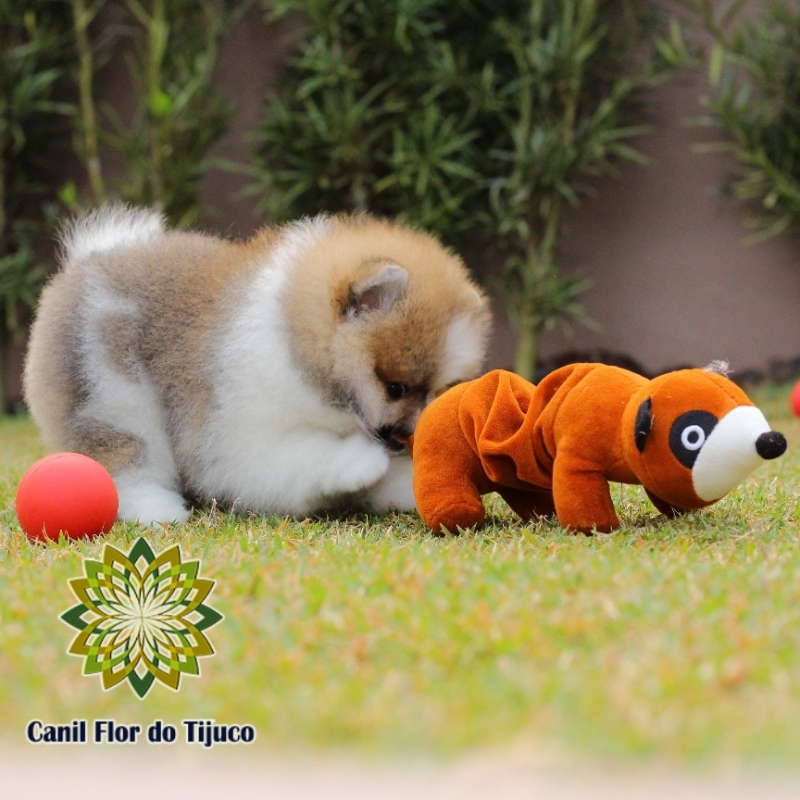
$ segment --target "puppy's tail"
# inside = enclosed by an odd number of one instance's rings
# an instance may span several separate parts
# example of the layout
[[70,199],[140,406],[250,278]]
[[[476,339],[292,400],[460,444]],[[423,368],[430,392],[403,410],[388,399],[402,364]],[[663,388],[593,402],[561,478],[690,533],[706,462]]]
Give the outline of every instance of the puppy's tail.
[[152,210],[136,208],[120,203],[113,203],[79,216],[66,224],[60,232],[61,256],[60,261],[64,269],[94,254],[120,247],[127,247],[137,244],[142,244],[162,236],[165,231],[165,222],[162,214]]

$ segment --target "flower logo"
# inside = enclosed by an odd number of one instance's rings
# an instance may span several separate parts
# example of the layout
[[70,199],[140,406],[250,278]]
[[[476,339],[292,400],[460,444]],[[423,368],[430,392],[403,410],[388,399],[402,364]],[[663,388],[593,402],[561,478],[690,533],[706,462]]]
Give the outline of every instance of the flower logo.
[[179,546],[174,545],[156,556],[145,538],[138,538],[127,555],[108,544],[104,546],[102,561],[84,560],[85,577],[71,579],[68,584],[79,603],[61,615],[60,619],[79,631],[66,652],[85,658],[83,675],[101,674],[103,689],[108,690],[127,680],[138,698],[144,698],[156,680],[177,691],[183,674],[200,676],[198,658],[214,655],[214,648],[203,632],[220,621],[224,616],[204,602],[214,587],[215,581],[198,577],[200,564],[198,560],[182,562]]

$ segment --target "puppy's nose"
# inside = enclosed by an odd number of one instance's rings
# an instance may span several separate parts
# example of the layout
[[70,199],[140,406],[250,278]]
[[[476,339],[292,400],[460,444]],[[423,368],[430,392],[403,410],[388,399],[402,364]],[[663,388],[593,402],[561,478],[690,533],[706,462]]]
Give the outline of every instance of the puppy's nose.
[[400,425],[392,426],[389,425],[380,427],[377,431],[378,438],[382,441],[387,448],[393,452],[400,452],[406,448],[410,433],[404,426]]
[[783,455],[787,448],[787,442],[785,437],[780,433],[776,431],[770,431],[760,434],[756,441],[756,450],[759,456],[766,460],[774,459]]

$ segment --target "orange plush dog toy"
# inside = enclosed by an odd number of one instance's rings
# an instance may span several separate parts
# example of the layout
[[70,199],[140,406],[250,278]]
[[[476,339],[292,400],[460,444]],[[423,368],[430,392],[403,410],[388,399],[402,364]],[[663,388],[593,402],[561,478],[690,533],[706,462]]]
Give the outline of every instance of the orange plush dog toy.
[[787,447],[785,436],[774,431],[740,388],[710,368],[678,370],[650,380],[618,367],[584,363],[562,367],[534,385],[512,373],[498,370],[450,389],[424,409],[413,436],[414,490],[419,513],[427,526],[437,531],[471,527],[484,521],[483,494],[497,491],[522,518],[556,515],[561,525],[581,532],[609,532],[620,525],[608,488],[609,481],[643,485],[655,508],[669,516],[710,505],[735,487],[764,459],[780,457]]

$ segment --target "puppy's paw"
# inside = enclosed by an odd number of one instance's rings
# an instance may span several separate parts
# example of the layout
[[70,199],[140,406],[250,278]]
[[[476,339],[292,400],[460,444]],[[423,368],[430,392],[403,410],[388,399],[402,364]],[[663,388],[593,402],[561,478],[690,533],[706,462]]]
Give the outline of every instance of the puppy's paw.
[[138,483],[136,484],[118,486],[119,504],[118,518],[123,520],[136,521],[149,526],[158,523],[185,522],[189,519],[190,514],[181,495],[171,490],[154,483]]
[[412,511],[416,509],[413,487],[413,464],[410,456],[398,456],[390,459],[390,463],[387,473],[374,485],[365,492],[364,499],[377,513],[384,514],[392,510],[401,511]]
[[383,447],[362,434],[354,434],[343,441],[336,463],[331,463],[331,467],[336,473],[332,475],[333,489],[337,492],[347,493],[360,491],[377,483],[388,472],[390,461],[389,456]]

